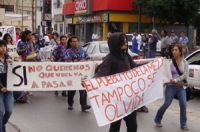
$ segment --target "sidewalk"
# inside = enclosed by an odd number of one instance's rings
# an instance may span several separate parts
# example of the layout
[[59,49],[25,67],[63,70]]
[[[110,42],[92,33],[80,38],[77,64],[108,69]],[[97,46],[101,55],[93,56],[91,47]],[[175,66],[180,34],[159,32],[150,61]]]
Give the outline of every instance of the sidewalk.
[[6,131],[9,132],[19,132],[21,131],[17,129],[16,130],[14,125],[13,127],[13,124],[9,122],[10,123],[7,123],[6,127]]

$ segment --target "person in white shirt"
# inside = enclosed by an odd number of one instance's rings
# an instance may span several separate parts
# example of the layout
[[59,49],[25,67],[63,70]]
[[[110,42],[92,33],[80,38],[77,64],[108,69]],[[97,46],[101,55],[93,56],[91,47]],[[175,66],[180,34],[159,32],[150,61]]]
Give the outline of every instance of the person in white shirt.
[[43,38],[44,40],[45,46],[48,46],[50,41],[49,37],[48,37],[46,33]]
[[97,34],[96,33],[95,31],[92,36],[92,40],[95,41],[97,41],[99,39]]
[[[138,31],[135,31],[135,36],[137,41],[138,47],[139,52],[140,51],[141,41],[142,43],[142,38]],[[133,38],[134,38],[134,37],[133,36]]]

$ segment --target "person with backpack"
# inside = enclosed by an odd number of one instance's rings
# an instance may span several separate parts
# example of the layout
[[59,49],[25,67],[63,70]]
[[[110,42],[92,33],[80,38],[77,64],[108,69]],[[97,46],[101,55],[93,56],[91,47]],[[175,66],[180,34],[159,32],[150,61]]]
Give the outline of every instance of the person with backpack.
[[155,118],[154,121],[157,126],[158,127],[162,127],[161,121],[165,112],[167,109],[171,104],[176,95],[179,102],[180,108],[180,125],[181,129],[185,130],[189,130],[188,126],[187,125],[187,114],[186,107],[187,109],[186,96],[187,77],[189,71],[188,66],[188,62],[184,59],[183,55],[184,57],[183,47],[179,44],[175,44],[173,48],[172,47],[172,51],[173,57],[171,61],[170,59],[171,64],[170,66],[172,77],[172,78],[169,83],[166,84],[165,96],[165,100],[163,105],[158,110]]
[[[126,35],[125,34],[115,33],[111,35],[108,40],[108,44],[110,52],[105,58],[101,64],[100,65],[94,76],[94,78],[98,77],[102,77],[106,76],[123,72],[127,71],[137,66],[131,58],[130,54],[128,52],[128,40]],[[136,111],[133,111],[132,113],[127,116],[123,118],[125,120],[127,129],[127,132],[137,132],[137,126]],[[121,120],[118,120],[118,121],[111,123],[110,127],[109,132],[119,132],[120,130]]]

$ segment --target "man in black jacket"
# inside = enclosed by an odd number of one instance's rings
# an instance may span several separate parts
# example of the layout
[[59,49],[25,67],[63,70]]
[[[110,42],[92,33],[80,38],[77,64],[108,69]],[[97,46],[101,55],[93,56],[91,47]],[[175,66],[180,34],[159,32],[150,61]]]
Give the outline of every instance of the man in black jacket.
[[[124,34],[116,33],[112,35],[111,35],[108,40],[108,44],[110,52],[105,58],[95,75],[94,77],[101,77],[119,73],[127,71],[137,66],[136,65],[132,60],[128,52],[128,40],[126,35]],[[127,132],[136,132],[137,130],[136,111],[135,111],[123,118],[125,120],[127,128]],[[121,120],[118,120],[118,121],[111,123],[110,129],[109,132],[119,132],[120,130]]]

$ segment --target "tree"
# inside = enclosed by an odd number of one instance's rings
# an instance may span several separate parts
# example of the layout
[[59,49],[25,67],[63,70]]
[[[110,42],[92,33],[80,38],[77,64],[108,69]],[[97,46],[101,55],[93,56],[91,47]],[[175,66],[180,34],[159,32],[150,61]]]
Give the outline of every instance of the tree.
[[194,17],[196,17],[197,12],[200,7],[200,0],[134,0],[135,4],[142,7],[142,13],[148,17],[153,18],[154,18],[155,25],[157,23],[161,24],[161,25],[163,29],[164,24],[173,24],[178,23],[186,25],[192,24],[191,23]]

